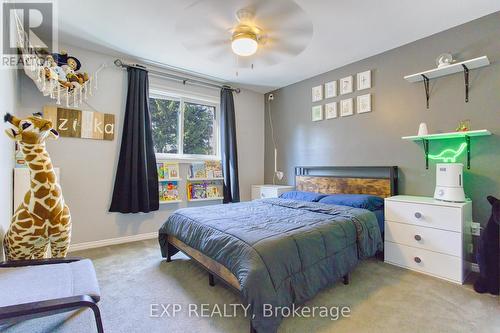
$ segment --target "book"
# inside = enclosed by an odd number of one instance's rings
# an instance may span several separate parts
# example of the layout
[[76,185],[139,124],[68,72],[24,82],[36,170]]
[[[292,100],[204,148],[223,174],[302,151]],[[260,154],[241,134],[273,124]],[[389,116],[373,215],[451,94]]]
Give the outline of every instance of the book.
[[223,193],[222,184],[219,182],[207,182],[206,185],[206,197],[209,198],[217,198],[222,197],[222,191]]
[[209,178],[222,178],[223,176],[222,170],[222,166],[220,161],[205,161],[206,177]]
[[159,194],[160,194],[159,198],[161,202],[170,201],[175,201],[180,199],[178,186],[178,182],[176,181],[161,181],[163,182],[159,182]]
[[170,179],[180,178],[179,177],[179,164],[177,163],[170,162],[166,162],[162,164],[164,169],[165,178]]
[[165,174],[164,170],[163,163],[159,162],[156,163],[157,167],[158,179],[161,180],[165,179]]
[[202,163],[191,163],[190,170],[190,177],[193,178],[204,178],[208,176],[206,174],[205,163],[201,162]]
[[198,182],[196,183],[190,183],[188,187],[188,191],[189,195],[188,197],[190,200],[203,199],[207,198],[206,182]]

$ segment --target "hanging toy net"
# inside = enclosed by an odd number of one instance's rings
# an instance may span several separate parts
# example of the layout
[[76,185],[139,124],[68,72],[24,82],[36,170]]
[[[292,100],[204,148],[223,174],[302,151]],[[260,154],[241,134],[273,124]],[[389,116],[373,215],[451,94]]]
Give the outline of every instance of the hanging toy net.
[[70,57],[63,53],[59,54],[44,54],[30,43],[27,33],[25,32],[21,21],[17,15],[15,15],[16,26],[17,30],[17,46],[20,51],[25,74],[32,79],[38,89],[43,95],[55,100],[58,105],[63,105],[67,107],[79,107],[97,90],[98,84],[98,74],[106,65],[102,65],[91,75],[78,72],[80,65],[79,61],[74,57]]

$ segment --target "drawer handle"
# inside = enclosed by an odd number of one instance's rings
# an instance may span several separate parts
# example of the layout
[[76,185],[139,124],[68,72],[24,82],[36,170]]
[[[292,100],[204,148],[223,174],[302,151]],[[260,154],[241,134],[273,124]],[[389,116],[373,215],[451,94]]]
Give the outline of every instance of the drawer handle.
[[414,261],[417,263],[421,263],[422,260],[418,257],[414,257]]
[[416,241],[421,241],[422,237],[419,235],[415,235],[414,237]]
[[418,219],[422,218],[422,214],[419,212],[417,212],[413,215]]

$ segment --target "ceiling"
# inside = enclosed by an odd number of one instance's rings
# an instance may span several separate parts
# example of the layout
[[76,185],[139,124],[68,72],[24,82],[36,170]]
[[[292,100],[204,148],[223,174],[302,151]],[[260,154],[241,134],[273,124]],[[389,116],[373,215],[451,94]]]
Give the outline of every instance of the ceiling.
[[[343,0],[280,0],[297,3],[301,10],[301,19],[312,22],[312,33],[299,53],[268,64],[256,64],[254,68],[238,66],[236,61],[220,61],[188,46],[186,33],[180,33],[179,26],[187,26],[181,21],[189,17],[196,25],[197,17],[188,16],[188,9],[202,1],[209,1],[215,5],[205,7],[207,17],[233,17],[235,8],[248,6],[252,0],[144,0],[139,1],[107,0],[65,0],[57,2],[59,37],[60,42],[142,61],[184,70],[221,81],[228,82],[260,92],[267,92],[368,57],[408,43],[500,10],[500,1],[496,0]],[[190,40],[205,39],[202,28],[192,30]],[[228,43],[228,55],[232,51]]]

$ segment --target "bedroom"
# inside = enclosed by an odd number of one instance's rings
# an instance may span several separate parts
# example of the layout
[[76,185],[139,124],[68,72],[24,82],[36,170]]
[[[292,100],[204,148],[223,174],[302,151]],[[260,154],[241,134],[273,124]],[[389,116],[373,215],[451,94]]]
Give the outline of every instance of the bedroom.
[[500,5],[496,0],[344,2],[275,0],[125,1],[3,1],[0,115],[5,119],[0,137],[0,236],[3,242],[0,269],[0,332],[382,332],[425,332],[496,331],[500,325],[498,242],[500,165]]

